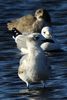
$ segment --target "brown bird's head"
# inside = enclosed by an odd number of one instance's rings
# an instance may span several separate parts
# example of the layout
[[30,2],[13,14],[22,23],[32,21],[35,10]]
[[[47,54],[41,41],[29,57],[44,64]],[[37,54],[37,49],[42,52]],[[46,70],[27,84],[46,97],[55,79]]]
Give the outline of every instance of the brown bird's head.
[[47,10],[42,8],[41,8],[37,10],[36,9],[35,16],[37,19],[42,19],[48,24],[46,25],[51,25],[51,18]]

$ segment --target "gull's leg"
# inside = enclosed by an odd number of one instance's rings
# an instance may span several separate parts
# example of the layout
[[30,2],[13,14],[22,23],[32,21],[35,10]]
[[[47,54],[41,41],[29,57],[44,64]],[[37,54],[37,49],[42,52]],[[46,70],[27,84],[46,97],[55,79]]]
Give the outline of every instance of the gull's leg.
[[44,89],[46,87],[46,83],[45,85],[44,81],[41,81],[41,83]]
[[29,83],[26,81],[27,88],[29,89],[30,87]]

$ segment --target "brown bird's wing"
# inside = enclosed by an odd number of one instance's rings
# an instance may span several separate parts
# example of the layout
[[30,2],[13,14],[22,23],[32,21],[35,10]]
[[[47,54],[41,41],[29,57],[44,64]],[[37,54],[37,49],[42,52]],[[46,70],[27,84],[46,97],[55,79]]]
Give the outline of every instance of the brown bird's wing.
[[28,16],[24,16],[22,17],[7,23],[7,26],[8,30],[13,30],[11,29],[15,28],[19,31],[22,32],[26,32],[27,31],[28,33],[31,26],[36,19],[33,15],[26,15]]

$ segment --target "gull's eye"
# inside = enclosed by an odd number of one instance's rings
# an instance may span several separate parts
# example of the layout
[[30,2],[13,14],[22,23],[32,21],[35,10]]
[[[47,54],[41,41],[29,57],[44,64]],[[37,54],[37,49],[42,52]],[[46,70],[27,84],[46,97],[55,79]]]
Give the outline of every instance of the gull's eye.
[[34,40],[38,40],[39,38],[39,36],[34,36]]
[[42,32],[45,34],[47,32]]

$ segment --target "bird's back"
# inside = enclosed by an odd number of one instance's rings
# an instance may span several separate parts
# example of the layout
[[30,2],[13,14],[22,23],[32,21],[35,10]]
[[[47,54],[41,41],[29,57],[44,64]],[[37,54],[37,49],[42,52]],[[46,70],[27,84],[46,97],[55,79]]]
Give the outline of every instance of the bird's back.
[[38,54],[34,54],[32,58],[32,56],[28,57],[27,62],[28,63],[27,70],[27,74],[30,80],[34,82],[34,81],[38,81],[45,80],[48,78],[49,74],[49,66],[48,61],[46,57],[43,52],[39,52]]
[[31,30],[31,26],[33,23],[34,21],[35,23],[36,18],[32,15],[26,15],[28,16],[24,16],[20,18],[19,18],[8,23],[7,24],[8,29],[11,30],[15,27],[18,31],[22,33],[23,32],[30,32]]

